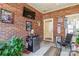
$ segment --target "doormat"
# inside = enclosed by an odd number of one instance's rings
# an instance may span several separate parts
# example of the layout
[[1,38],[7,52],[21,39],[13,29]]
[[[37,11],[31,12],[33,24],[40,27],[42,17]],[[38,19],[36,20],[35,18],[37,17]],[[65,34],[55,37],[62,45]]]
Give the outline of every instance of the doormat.
[[28,50],[24,50],[23,53],[28,54],[32,52]]

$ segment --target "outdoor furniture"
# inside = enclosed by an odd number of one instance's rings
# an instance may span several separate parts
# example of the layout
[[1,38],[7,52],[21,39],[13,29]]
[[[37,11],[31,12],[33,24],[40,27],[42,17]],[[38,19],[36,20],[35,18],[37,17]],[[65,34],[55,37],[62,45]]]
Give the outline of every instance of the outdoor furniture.
[[79,56],[79,45],[78,47],[74,41],[71,46],[70,56]]
[[75,34],[72,38],[71,48],[70,55],[71,56],[79,56],[79,46],[77,46],[76,41],[76,36]]
[[66,39],[60,42],[56,42],[58,43],[62,46],[66,47],[67,46],[71,46],[71,41],[73,34],[67,34],[66,38],[64,38]]
[[58,35],[56,36],[56,43],[55,41],[56,45],[56,48],[61,48],[61,45],[58,43],[57,42],[61,42],[62,41],[62,37]]

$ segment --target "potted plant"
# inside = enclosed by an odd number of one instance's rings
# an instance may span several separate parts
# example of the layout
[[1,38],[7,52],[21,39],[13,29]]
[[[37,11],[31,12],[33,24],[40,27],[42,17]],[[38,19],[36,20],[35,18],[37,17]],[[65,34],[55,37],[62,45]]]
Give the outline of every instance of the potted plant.
[[78,48],[79,44],[79,34],[76,39],[76,45]]
[[1,44],[0,51],[0,55],[5,56],[18,56],[22,55],[22,53],[24,49],[24,43],[22,38],[18,37],[13,36],[15,37],[12,38],[8,41]]

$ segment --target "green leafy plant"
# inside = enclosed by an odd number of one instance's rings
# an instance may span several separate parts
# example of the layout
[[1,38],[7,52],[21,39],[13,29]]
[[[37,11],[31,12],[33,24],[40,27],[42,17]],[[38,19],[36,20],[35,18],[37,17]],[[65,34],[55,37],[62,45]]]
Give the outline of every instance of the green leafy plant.
[[13,38],[6,42],[1,43],[0,46],[0,55],[5,56],[18,56],[22,55],[22,53],[24,49],[24,43],[22,38],[18,37],[16,37],[14,36]]
[[78,37],[76,39],[76,43],[79,44],[79,34]]

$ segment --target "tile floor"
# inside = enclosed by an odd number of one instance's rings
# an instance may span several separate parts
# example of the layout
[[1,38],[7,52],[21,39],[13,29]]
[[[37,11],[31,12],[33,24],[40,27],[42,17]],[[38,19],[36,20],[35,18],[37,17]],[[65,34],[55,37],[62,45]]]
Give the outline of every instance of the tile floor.
[[70,48],[68,48],[62,47],[62,50],[60,56],[69,56],[70,52]]
[[40,49],[37,51],[32,53],[32,52],[29,54],[24,54],[24,56],[42,56],[48,51],[51,46],[54,46],[54,43],[45,41],[42,41],[40,44]]
[[63,46],[61,53],[60,50],[56,48],[54,43],[45,41],[42,41],[40,44],[40,49],[35,52],[32,53],[32,52],[29,54],[24,54],[24,56],[59,56],[60,53],[60,56],[69,56],[70,49],[68,48],[65,49]]

